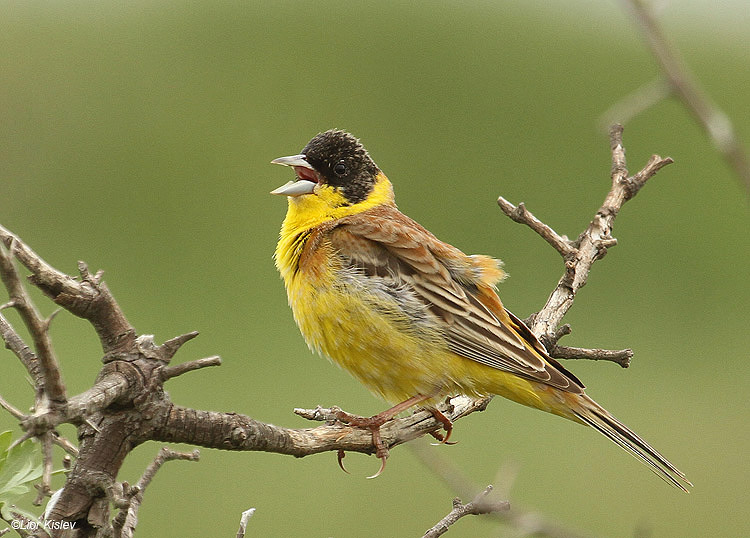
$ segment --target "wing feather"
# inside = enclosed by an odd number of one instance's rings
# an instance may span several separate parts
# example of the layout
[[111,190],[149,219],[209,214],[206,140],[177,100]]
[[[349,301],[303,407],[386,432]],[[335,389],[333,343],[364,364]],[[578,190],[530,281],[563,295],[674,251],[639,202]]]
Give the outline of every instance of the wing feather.
[[450,245],[440,241],[428,231],[393,207],[383,206],[341,219],[328,231],[329,239],[344,266],[362,271],[368,276],[379,278],[378,284],[392,288],[394,296],[407,286],[435,317],[447,344],[454,353],[485,365],[571,392],[582,392],[582,384],[548,355],[539,341],[519,319],[505,309],[494,291],[481,277],[488,272],[488,259],[484,257],[470,257]]

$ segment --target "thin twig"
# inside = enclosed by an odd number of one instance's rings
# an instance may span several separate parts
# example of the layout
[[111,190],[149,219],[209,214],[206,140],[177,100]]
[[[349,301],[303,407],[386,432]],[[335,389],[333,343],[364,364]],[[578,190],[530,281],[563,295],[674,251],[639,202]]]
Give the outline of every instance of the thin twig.
[[53,436],[52,432],[47,432],[40,437],[42,447],[43,465],[42,481],[37,487],[38,493],[36,499],[32,502],[36,506],[40,506],[45,498],[51,495],[51,481],[53,469]]
[[20,436],[12,442],[9,446],[8,450],[11,450],[27,441],[28,440],[34,438],[35,434],[31,432],[26,432]]
[[182,363],[174,366],[163,366],[161,375],[163,380],[170,379],[192,371],[207,367],[216,366],[220,366],[222,362],[220,356],[212,356]]
[[128,493],[123,490],[124,496],[129,498],[128,502],[118,514],[113,521],[113,527],[119,538],[131,538],[134,532],[138,522],[138,513],[145,491],[163,464],[169,461],[177,460],[198,461],[200,457],[199,451],[195,450],[190,453],[184,453],[175,451],[167,447],[163,447],[146,469],[136,485],[129,489]]
[[632,183],[634,185],[635,191],[626,201],[631,198],[644,186],[645,182],[649,179],[665,166],[674,163],[673,159],[668,157],[662,158],[657,155],[653,155],[642,169],[630,178],[629,179]]
[[49,335],[49,322],[41,317],[22,283],[11,258],[17,243],[14,237],[7,245],[8,250],[0,246],[0,277],[8,291],[12,305],[19,313],[33,340],[44,386],[44,392],[53,405],[63,405],[66,401],[65,390],[56,356]]
[[244,538],[246,533],[247,525],[249,521],[250,517],[254,515],[256,508],[250,508],[250,509],[243,511],[241,515],[241,519],[239,527],[235,538]]
[[669,43],[662,29],[654,17],[650,3],[645,0],[622,0],[639,26],[652,53],[673,91],[707,134],[714,146],[722,155],[735,172],[747,192],[750,193],[750,160],[731,120],[712,100],[701,86],[673,45]]
[[599,123],[600,127],[606,134],[613,123],[626,124],[635,117],[672,94],[672,89],[668,82],[666,82],[662,76],[658,76],[650,82],[646,83],[621,99],[620,101],[613,105],[600,116]]
[[17,419],[20,420],[25,419],[26,415],[4,399],[1,395],[0,398],[0,407],[2,407]]
[[162,447],[159,453],[152,462],[146,469],[136,485],[142,494],[151,482],[162,465],[167,462],[176,460],[193,461],[199,461],[200,457],[200,453],[197,449],[189,453],[175,451],[167,447]]
[[557,359],[564,359],[568,360],[575,359],[582,359],[598,361],[600,360],[613,362],[624,368],[629,367],[634,354],[632,349],[617,350],[595,349],[590,349],[556,345],[549,352],[550,356]]
[[[49,432],[51,436],[51,441],[65,450],[69,455],[76,457],[78,456],[78,451],[77,447],[64,437],[60,436],[56,430],[52,429]],[[29,418],[29,417],[9,403],[0,395],[0,407],[4,408],[4,409],[18,420],[23,422]]]
[[[571,333],[572,330],[569,324],[563,324],[557,328],[554,335],[547,335],[542,337],[542,341],[548,351],[549,356],[556,359],[574,360],[578,359],[612,361],[624,368],[629,367],[633,353],[632,349],[616,350],[612,350],[593,348],[586,348],[563,346],[558,344],[559,340],[563,337]],[[525,321],[530,326],[533,322],[534,316]]]
[[459,498],[453,499],[453,510],[424,534],[423,538],[437,538],[447,532],[452,525],[456,523],[459,519],[467,515],[479,515],[510,510],[510,504],[506,501],[491,501],[487,499],[493,488],[490,484],[470,502],[464,505]]
[[74,457],[78,457],[79,453],[78,448],[70,442],[67,438],[60,436],[58,432],[52,429],[53,439],[52,437],[54,443],[62,448],[69,455]]
[[516,207],[501,196],[496,201],[506,215],[516,222],[525,224],[528,226],[543,238],[564,257],[568,256],[573,253],[574,249],[570,241],[566,238],[558,234],[550,227],[538,219],[520,202]]
[[168,362],[184,344],[193,339],[199,335],[198,331],[193,331],[178,336],[166,341],[160,346],[163,351],[163,358]]
[[[584,538],[586,536],[565,528],[534,511],[520,507],[514,502],[508,511],[495,512],[490,516],[515,531],[520,536],[533,536],[541,538]],[[472,494],[479,488],[450,460],[442,456],[440,452],[422,444],[413,443],[409,445],[414,455],[436,476],[460,497],[465,497]],[[501,495],[505,497],[509,496],[510,484],[501,481],[497,482]]]
[[[13,352],[19,359],[26,369],[33,381],[36,393],[36,399],[38,403],[44,391],[44,377],[37,356],[23,340],[4,315],[0,313],[0,335],[5,343],[5,347]],[[7,303],[12,306],[14,302]]]

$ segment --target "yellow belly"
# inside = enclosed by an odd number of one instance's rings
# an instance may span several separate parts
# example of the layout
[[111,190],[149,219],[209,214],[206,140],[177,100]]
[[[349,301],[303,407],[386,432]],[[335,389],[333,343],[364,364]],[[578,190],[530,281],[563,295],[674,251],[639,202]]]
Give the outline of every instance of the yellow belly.
[[375,394],[394,404],[419,394],[432,396],[431,404],[446,397],[461,394],[472,396],[499,395],[525,405],[558,414],[561,402],[559,392],[543,384],[531,381],[460,356],[451,351],[437,329],[421,328],[415,329],[386,302],[363,293],[361,289],[345,285],[330,276],[312,281],[299,277],[291,278],[287,283],[289,302],[300,330],[309,346],[327,357],[350,373]]
[[397,403],[417,394],[431,394],[443,391],[445,385],[439,364],[434,364],[434,359],[440,356],[442,344],[435,335],[421,337],[402,333],[404,321],[387,314],[387,306],[378,304],[377,299],[360,295],[347,288],[342,289],[329,282],[308,282],[296,277],[288,285],[289,302],[300,330],[309,346],[324,355],[349,372],[369,389],[389,402]]

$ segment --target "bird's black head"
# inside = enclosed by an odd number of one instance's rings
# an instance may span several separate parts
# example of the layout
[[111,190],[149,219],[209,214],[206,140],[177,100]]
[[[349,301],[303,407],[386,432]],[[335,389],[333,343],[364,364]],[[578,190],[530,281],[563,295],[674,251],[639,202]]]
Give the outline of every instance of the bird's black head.
[[329,130],[315,136],[302,150],[306,160],[319,175],[322,182],[339,190],[350,204],[354,204],[363,201],[373,189],[379,169],[360,142],[353,135],[341,130]]

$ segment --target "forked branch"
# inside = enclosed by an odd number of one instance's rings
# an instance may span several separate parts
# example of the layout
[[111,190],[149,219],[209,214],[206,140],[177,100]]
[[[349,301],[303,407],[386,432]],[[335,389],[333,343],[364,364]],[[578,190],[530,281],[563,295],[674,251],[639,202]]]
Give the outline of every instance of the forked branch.
[[554,358],[579,358],[614,361],[626,367],[632,355],[630,350],[614,351],[558,347],[557,342],[562,334],[557,330],[563,318],[573,304],[576,294],[586,283],[593,264],[606,255],[608,249],[618,242],[611,236],[614,222],[623,204],[634,197],[651,177],[665,166],[673,162],[671,158],[653,155],[642,169],[631,177],[628,173],[622,137],[623,129],[621,125],[613,125],[610,130],[610,144],[612,156],[611,188],[603,203],[586,229],[572,242],[561,236],[534,216],[521,204],[517,207],[501,197],[497,201],[503,212],[513,220],[527,225],[549,243],[562,255],[565,265],[565,271],[543,308],[528,320],[529,327],[545,344]]

